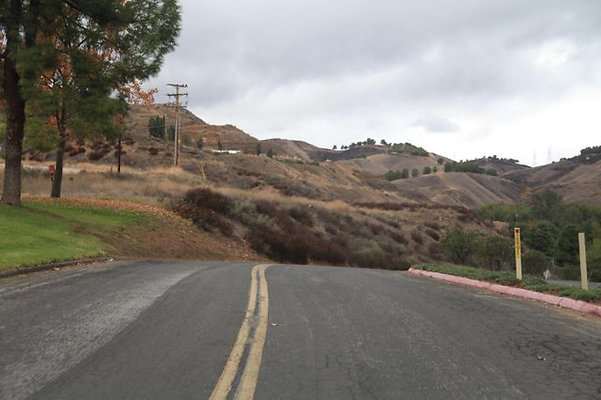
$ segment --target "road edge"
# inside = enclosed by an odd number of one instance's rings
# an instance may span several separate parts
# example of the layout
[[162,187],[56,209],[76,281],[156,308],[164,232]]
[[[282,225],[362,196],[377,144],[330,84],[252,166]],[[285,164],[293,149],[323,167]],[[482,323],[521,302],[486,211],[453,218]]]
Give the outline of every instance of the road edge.
[[34,266],[18,267],[11,268],[0,272],[0,279],[11,277],[13,276],[38,272],[72,266],[94,264],[108,262],[114,259],[110,257],[98,257],[94,258],[77,259],[68,261],[44,264],[36,265]]
[[591,315],[601,318],[601,307],[587,302],[570,298],[532,291],[525,289],[508,286],[451,275],[411,268],[407,272],[415,275],[422,276],[438,280],[491,291],[520,298],[538,301],[553,305],[558,307],[565,308]]

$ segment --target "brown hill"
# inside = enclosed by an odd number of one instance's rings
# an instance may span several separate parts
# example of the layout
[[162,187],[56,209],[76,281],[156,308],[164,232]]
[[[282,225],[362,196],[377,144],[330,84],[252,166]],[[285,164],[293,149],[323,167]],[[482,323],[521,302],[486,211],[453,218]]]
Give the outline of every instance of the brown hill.
[[511,172],[520,170],[529,169],[530,167],[519,163],[517,160],[507,159],[494,157],[486,157],[476,160],[475,159],[475,164],[485,169],[494,169],[498,175],[502,175]]
[[[186,109],[180,108],[180,116],[181,138],[182,142],[192,145],[196,144],[201,137],[203,144],[207,149],[218,149],[218,147],[225,149],[232,149],[250,152],[255,151],[258,140],[232,125],[212,125],[208,124]],[[152,105],[133,105],[126,119],[126,123],[128,135],[133,138],[148,137],[148,121],[151,116],[165,116],[166,126],[175,125],[175,107],[163,104],[154,104]]]
[[[501,176],[490,176],[460,173],[443,173],[439,160],[450,161],[433,153],[425,157],[388,152],[385,146],[369,145],[357,146],[344,151],[322,149],[305,142],[281,139],[258,140],[232,125],[217,126],[208,124],[187,110],[181,110],[182,143],[181,164],[189,171],[203,176],[208,182],[219,186],[261,192],[271,192],[326,201],[339,200],[350,202],[414,202],[458,206],[473,208],[492,203],[506,203],[524,200],[529,192],[547,189],[558,191],[568,202],[601,203],[601,154],[587,154],[537,168],[530,168],[509,160],[489,157],[476,160],[482,168],[494,168]],[[165,116],[167,125],[171,125],[175,119],[173,107],[164,105],[133,106],[126,120],[127,134],[122,143],[122,165],[142,169],[172,166],[174,145],[171,141],[154,138],[148,133],[148,119],[152,116]],[[67,145],[67,164],[88,162],[116,166],[117,141],[90,141],[76,140]],[[437,167],[438,173],[389,183],[380,177],[390,170],[417,169],[420,175],[425,167]],[[26,157],[40,161],[53,161],[53,153],[43,154],[29,152]],[[238,150],[246,154],[211,154],[218,148]],[[258,145],[264,155],[271,148],[276,155],[274,159],[256,156]],[[203,142],[202,151],[197,144],[201,137]]]
[[291,140],[275,138],[275,139],[260,140],[262,153],[266,153],[271,149],[277,156],[294,159],[299,159],[307,161],[315,160],[314,155],[324,150],[303,141]]
[[579,202],[599,205],[601,201],[601,154],[591,154],[578,156],[535,168],[512,171],[504,176],[522,187],[527,188],[531,191],[552,190],[562,195],[567,202]]
[[436,161],[441,157],[432,153],[428,157],[414,156],[409,154],[391,153],[381,153],[364,158],[345,161],[340,161],[340,163],[351,165],[369,172],[380,177],[390,170],[401,170],[406,169],[410,170],[417,168],[421,174],[425,167],[438,168],[443,168]]
[[183,164],[185,169],[192,172],[198,172],[201,167],[208,181],[223,187],[281,194],[292,197],[301,197],[326,201],[341,200],[349,202],[411,202],[408,198],[397,191],[394,185],[357,167],[332,162],[320,163],[295,159],[261,156],[242,154],[230,154],[214,155],[205,153],[199,158],[190,158]]
[[498,203],[512,203],[520,200],[522,190],[517,184],[504,178],[479,174],[463,173],[437,173],[410,179],[398,180],[393,182],[400,192],[414,201],[421,203],[433,202],[439,204],[476,208],[484,205]]

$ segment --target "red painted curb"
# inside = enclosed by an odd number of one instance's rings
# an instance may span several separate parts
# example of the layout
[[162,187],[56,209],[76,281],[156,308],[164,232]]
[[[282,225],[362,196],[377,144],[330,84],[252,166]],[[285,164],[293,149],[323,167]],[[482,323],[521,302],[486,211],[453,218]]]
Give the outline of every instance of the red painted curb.
[[532,291],[524,289],[507,286],[456,276],[410,268],[407,272],[417,275],[429,277],[435,279],[472,287],[490,290],[494,292],[505,294],[521,298],[535,300],[561,307],[596,316],[601,318],[601,307],[590,303],[566,297],[562,297],[549,294]]

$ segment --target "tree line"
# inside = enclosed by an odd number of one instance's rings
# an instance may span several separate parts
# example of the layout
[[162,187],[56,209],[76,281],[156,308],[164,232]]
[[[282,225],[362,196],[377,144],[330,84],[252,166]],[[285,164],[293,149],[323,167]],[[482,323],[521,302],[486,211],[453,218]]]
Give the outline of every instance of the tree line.
[[486,220],[507,222],[510,230],[514,227],[520,227],[522,232],[522,240],[524,244],[537,258],[545,261],[548,266],[556,267],[564,276],[574,279],[578,279],[578,243],[577,236],[579,232],[585,232],[587,239],[587,257],[591,279],[601,280],[601,208],[593,206],[572,203],[568,204],[564,202],[562,196],[555,192],[547,190],[532,194],[527,202],[520,204],[489,205],[478,210],[478,214]]
[[[416,156],[429,157],[429,152],[422,147],[416,146],[410,143],[389,143],[384,139],[380,139],[380,146],[386,147],[389,152],[392,152],[408,154]],[[353,142],[349,145],[341,145],[340,148],[342,150],[347,150],[363,146],[376,146],[376,140],[372,138],[368,138],[364,141]],[[333,146],[333,150],[337,150],[338,146]]]

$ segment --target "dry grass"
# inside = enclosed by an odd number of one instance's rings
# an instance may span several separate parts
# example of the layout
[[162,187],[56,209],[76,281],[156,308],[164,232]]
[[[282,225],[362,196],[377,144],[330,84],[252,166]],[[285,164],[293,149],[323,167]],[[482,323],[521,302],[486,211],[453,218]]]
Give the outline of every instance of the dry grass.
[[[63,197],[94,198],[128,199],[152,203],[166,203],[175,198],[180,197],[187,191],[206,182],[201,177],[177,168],[153,168],[146,170],[124,167],[121,174],[117,174],[112,168],[100,165],[78,163],[69,165],[70,169],[82,171],[78,173],[66,173],[63,178],[62,193]],[[23,174],[23,193],[28,195],[41,196],[48,196],[51,188],[51,178],[45,171],[48,163],[34,164],[41,168],[28,171]],[[4,179],[0,176],[0,183]]]

